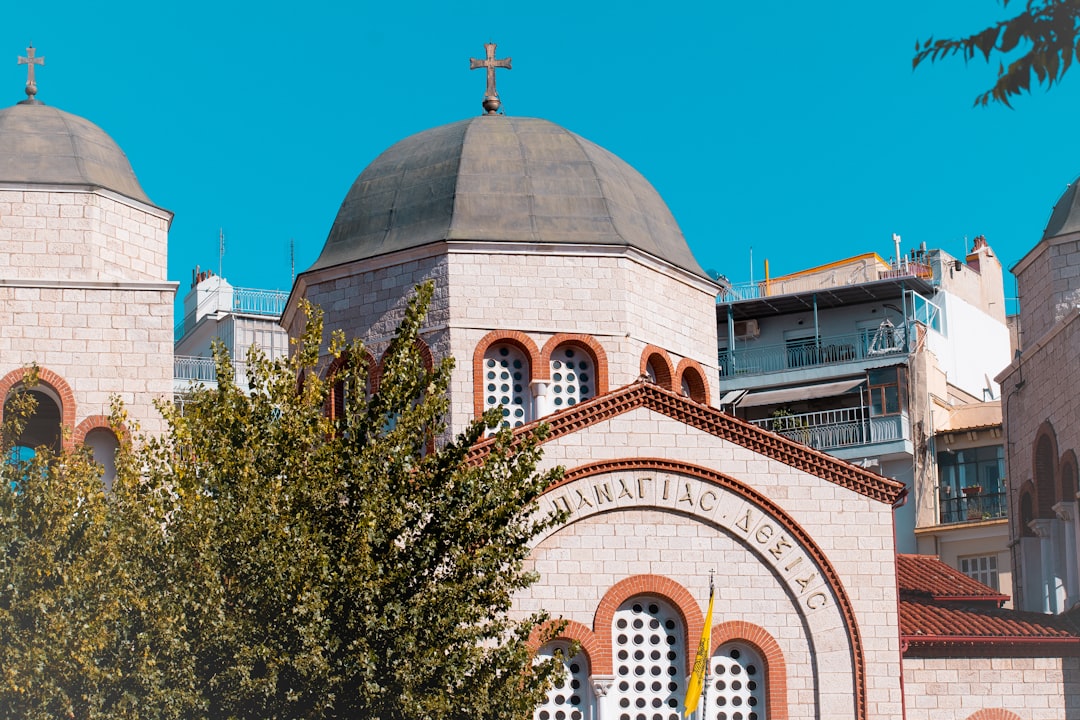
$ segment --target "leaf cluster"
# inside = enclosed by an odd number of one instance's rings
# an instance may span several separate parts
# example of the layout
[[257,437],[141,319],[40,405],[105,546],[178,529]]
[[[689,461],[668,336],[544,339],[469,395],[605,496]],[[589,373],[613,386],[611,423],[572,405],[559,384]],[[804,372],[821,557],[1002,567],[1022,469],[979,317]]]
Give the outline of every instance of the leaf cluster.
[[[558,669],[554,662],[533,664],[527,638],[547,617],[512,615],[511,598],[535,579],[523,565],[533,537],[563,518],[539,514],[536,501],[559,473],[536,473],[541,433],[523,438],[500,432],[481,462],[467,462],[467,453],[499,419],[486,415],[456,438],[445,438],[451,360],[426,368],[416,342],[432,287],[419,287],[386,354],[378,391],[370,393],[364,348],[335,334],[329,348],[337,372],[320,378],[321,313],[310,308],[307,326],[289,359],[270,362],[256,349],[248,355],[250,393],[234,385],[231,360],[219,346],[217,387],[195,389],[182,404],[162,406],[169,432],[120,449],[112,493],[103,493],[88,455],[36,459],[0,508],[13,525],[0,525],[0,562],[19,544],[17,568],[0,564],[0,586],[13,587],[23,614],[9,618],[0,594],[0,650],[25,653],[25,662],[3,666],[0,707],[19,707],[21,717],[403,718],[529,718]],[[344,412],[331,417],[326,411],[332,387],[345,388]],[[50,678],[60,687],[23,688]],[[41,538],[41,548],[28,555],[30,538]],[[59,503],[36,512],[32,503]]]
[[[956,39],[928,39],[922,43],[916,42],[913,67],[917,68],[923,61],[935,62],[948,56],[961,55],[967,62],[980,54],[988,63],[993,55],[1003,56],[999,63],[998,78],[990,89],[976,97],[974,104],[984,106],[994,101],[1011,108],[1010,98],[1029,91],[1033,79],[1050,87],[1062,78],[1076,57],[1080,57],[1080,0],[1027,0],[1023,11],[1011,18],[997,23],[969,36]],[[1022,53],[1006,63],[1005,56],[1015,52],[1020,47]],[[1010,0],[1002,0],[1002,6],[1008,6]]]

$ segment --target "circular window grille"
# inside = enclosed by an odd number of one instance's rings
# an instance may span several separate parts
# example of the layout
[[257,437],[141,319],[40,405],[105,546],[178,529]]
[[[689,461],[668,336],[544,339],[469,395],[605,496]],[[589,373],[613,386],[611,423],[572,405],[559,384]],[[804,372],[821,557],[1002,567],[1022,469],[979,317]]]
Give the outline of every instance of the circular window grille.
[[556,410],[574,405],[595,395],[595,374],[592,360],[587,353],[577,348],[564,346],[556,349],[552,356],[551,367],[551,397]]
[[667,605],[657,600],[647,599],[634,599],[624,604],[615,614],[613,632],[613,647],[616,677],[613,689],[619,720],[680,720],[680,712],[685,690],[685,657],[682,624],[677,614]]
[[707,720],[766,720],[763,665],[757,653],[743,644],[727,644],[720,647],[712,657],[710,692],[708,702],[710,710],[707,714]]
[[586,656],[582,652],[570,658],[569,644],[564,642],[555,642],[544,646],[537,654],[537,660],[545,660],[555,656],[557,651],[562,652],[563,672],[547,692],[546,700],[534,713],[535,720],[588,720],[591,702],[588,681],[590,672]]
[[502,427],[519,427],[530,420],[529,399],[529,365],[523,353],[515,347],[508,345],[496,345],[489,348],[485,354],[484,363],[484,410],[502,407]]

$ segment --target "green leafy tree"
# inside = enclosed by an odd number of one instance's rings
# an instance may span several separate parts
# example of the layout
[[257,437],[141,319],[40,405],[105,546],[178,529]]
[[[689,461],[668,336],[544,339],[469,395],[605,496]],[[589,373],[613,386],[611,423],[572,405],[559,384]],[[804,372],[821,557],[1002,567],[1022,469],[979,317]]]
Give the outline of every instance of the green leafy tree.
[[[190,718],[194,696],[173,685],[178,678],[162,674],[165,667],[182,665],[182,661],[158,666],[159,659],[182,658],[182,646],[168,619],[148,608],[140,581],[125,564],[123,549],[136,527],[125,527],[117,512],[124,504],[102,490],[101,470],[85,447],[56,454],[41,447],[29,458],[13,452],[24,427],[36,408],[31,392],[17,392],[7,399],[0,435],[0,546],[0,714],[7,718]],[[23,387],[36,384],[34,369],[29,370]]]
[[[1027,0],[1022,11],[1012,18],[999,22],[969,36],[956,39],[930,39],[916,45],[913,68],[927,60],[934,62],[951,55],[960,55],[967,61],[980,55],[989,63],[994,56],[999,58],[998,78],[994,85],[976,98],[974,104],[985,106],[994,101],[1011,107],[1010,98],[1029,91],[1033,77],[1040,84],[1044,83],[1049,87],[1062,78],[1073,62],[1074,55],[1080,57],[1080,0]],[[1003,6],[1008,6],[1011,0],[1001,0]]]
[[[385,357],[378,392],[368,393],[363,347],[334,336],[329,353],[344,360],[336,374],[323,380],[317,370],[322,332],[321,314],[313,310],[289,360],[270,362],[254,350],[248,357],[250,393],[234,385],[232,362],[219,347],[217,387],[195,389],[181,405],[163,405],[168,431],[119,453],[113,493],[105,494],[79,471],[80,492],[64,490],[67,505],[55,513],[71,538],[66,556],[52,548],[26,567],[69,573],[63,593],[76,611],[37,643],[30,631],[22,637],[28,652],[50,655],[39,668],[64,667],[64,635],[101,637],[67,673],[35,672],[28,658],[24,676],[39,684],[47,677],[71,678],[70,687],[35,687],[22,707],[41,707],[38,718],[59,707],[70,717],[127,717],[454,719],[526,720],[543,697],[544,690],[561,669],[556,662],[534,663],[527,640],[548,618],[511,614],[511,598],[535,579],[523,565],[533,538],[563,518],[538,513],[537,497],[560,475],[536,472],[541,435],[516,437],[501,430],[480,454],[469,454],[499,418],[491,413],[451,439],[445,431],[451,361],[426,369],[416,342],[432,288],[420,286]],[[65,477],[54,460],[37,465],[8,500],[17,504],[56,490],[36,487],[38,477]],[[330,419],[326,411],[333,386],[345,389],[344,413]],[[84,522],[79,503],[96,508]],[[106,575],[90,583],[91,565]]]
[[[468,453],[499,418],[487,415],[454,439],[444,439],[451,360],[427,369],[417,348],[418,333],[433,288],[420,286],[385,357],[378,393],[369,394],[363,348],[334,337],[330,354],[346,359],[335,375],[323,381],[316,370],[322,333],[321,315],[313,311],[290,360],[271,363],[255,351],[248,358],[250,394],[234,385],[230,360],[218,349],[218,387],[195,392],[182,409],[166,408],[167,440],[148,443],[134,465],[142,469],[140,485],[158,508],[161,539],[143,555],[148,568],[162,568],[160,598],[181,578],[186,586],[169,612],[184,623],[209,716],[216,718],[528,718],[557,667],[552,663],[533,666],[527,640],[543,616],[512,619],[511,597],[534,580],[522,565],[534,537],[561,518],[537,514],[537,498],[559,475],[535,472],[539,436],[515,440],[509,432],[498,433],[481,462],[470,462]],[[331,420],[325,412],[331,386],[345,389],[344,413]]]

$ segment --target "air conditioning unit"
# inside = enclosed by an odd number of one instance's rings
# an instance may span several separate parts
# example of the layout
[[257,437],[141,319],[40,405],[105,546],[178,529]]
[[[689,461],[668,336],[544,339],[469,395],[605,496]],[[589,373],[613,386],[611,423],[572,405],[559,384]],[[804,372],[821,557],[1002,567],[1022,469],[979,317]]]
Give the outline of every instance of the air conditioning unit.
[[754,319],[739,321],[734,322],[734,336],[738,339],[753,339],[759,337],[760,331],[758,321]]

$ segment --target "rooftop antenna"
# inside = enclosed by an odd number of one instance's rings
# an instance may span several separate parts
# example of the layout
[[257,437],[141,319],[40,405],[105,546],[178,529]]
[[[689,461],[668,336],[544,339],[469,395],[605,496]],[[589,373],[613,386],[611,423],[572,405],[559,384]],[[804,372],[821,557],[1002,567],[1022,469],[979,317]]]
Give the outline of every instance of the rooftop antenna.
[[295,243],[294,238],[290,238],[289,245],[289,249],[291,272],[291,281],[290,285],[295,284]]
[[752,288],[754,284],[754,273],[753,252],[753,248],[751,245],[749,248],[750,280],[750,284]]
[[219,277],[223,277],[223,257],[225,253],[225,243],[223,229],[219,227]]

